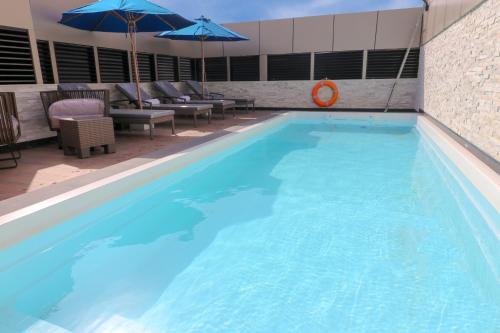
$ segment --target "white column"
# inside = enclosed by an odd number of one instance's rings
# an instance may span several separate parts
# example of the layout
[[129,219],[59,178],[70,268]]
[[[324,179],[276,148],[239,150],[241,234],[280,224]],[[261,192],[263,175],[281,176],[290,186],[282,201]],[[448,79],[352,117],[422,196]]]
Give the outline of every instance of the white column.
[[43,84],[43,78],[41,68],[40,60],[38,52],[37,43],[36,37],[33,30],[29,28],[28,33],[28,34],[32,56],[32,61],[34,69],[35,79],[37,84]]
[[267,63],[267,55],[260,55],[260,81],[266,81],[268,80]]
[[315,63],[315,59],[314,52],[312,52],[310,56],[311,56],[310,65],[311,63],[310,72],[310,80],[314,80],[314,73]]
[[49,45],[50,56],[51,62],[51,66],[53,71],[54,83],[57,84],[59,83],[59,77],[57,65],[55,50],[53,41],[48,41]]
[[368,50],[364,50],[363,53],[363,60],[362,75],[362,79],[366,79],[367,63],[368,54]]
[[96,46],[93,46],[94,60],[95,62],[96,78],[97,83],[101,83],[100,67],[99,60],[98,51]]

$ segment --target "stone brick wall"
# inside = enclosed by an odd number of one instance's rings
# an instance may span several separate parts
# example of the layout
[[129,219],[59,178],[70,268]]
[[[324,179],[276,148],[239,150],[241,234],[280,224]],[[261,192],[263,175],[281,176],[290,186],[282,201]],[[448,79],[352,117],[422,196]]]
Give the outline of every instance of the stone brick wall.
[[500,1],[490,0],[484,3],[421,47],[421,58],[418,100],[419,107],[432,116],[500,162],[500,5]]
[[[276,107],[285,109],[293,107],[298,108],[313,108],[317,107],[313,102],[311,98],[311,90],[318,81],[253,81],[251,82],[212,82],[208,83],[209,89],[216,92],[221,92],[229,96],[252,96],[257,98],[256,106],[261,107]],[[390,90],[394,81],[393,79],[375,79],[371,80],[334,80],[339,90],[339,97],[337,101],[331,108],[385,108]],[[403,79],[399,81],[392,99],[391,108],[402,109],[413,109],[415,108],[418,79]],[[329,94],[328,89],[323,94]]]

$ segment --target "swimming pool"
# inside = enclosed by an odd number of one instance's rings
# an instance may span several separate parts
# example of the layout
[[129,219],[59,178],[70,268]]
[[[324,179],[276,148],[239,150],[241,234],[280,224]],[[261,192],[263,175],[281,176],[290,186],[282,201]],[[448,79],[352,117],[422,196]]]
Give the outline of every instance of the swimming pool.
[[492,332],[500,327],[499,247],[498,234],[499,213],[417,125],[415,118],[342,117],[319,114],[296,113],[271,122],[238,142],[210,152],[173,172],[144,184],[5,248],[0,254],[0,331],[65,332],[435,332]]

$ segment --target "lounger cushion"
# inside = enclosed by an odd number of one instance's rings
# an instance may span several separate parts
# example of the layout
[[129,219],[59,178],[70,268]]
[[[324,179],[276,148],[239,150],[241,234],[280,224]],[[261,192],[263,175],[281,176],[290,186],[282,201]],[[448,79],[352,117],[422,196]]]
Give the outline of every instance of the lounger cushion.
[[176,110],[197,111],[204,110],[208,111],[208,110],[212,109],[213,106],[209,104],[160,104],[152,107],[155,109],[161,109],[159,110],[168,109]]
[[150,119],[154,119],[156,118],[175,114],[174,110],[161,110],[163,111],[155,110],[147,110],[145,109],[141,111],[133,109],[112,109],[110,112],[111,117],[127,118]]
[[[136,84],[134,83],[119,83],[117,84],[116,85],[117,89],[123,94],[131,101],[136,101],[138,100]],[[144,101],[150,100],[153,98],[148,93],[141,88],[141,99]]]
[[105,106],[103,101],[98,99],[65,99],[56,102],[51,105],[48,111],[52,128],[59,128],[59,119],[65,118],[78,119],[90,119],[98,117],[104,117]]
[[159,99],[149,99],[144,101],[152,105],[157,105],[161,104],[161,103]]

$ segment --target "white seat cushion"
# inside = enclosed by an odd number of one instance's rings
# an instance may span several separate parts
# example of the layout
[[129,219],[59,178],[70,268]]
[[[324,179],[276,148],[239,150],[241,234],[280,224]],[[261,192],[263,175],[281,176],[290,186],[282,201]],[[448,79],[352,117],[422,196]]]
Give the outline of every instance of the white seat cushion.
[[104,115],[105,106],[103,101],[98,99],[65,99],[53,103],[49,108],[48,112],[50,121],[52,128],[59,128],[59,119],[63,118],[80,119],[89,119],[99,117],[103,117]]

